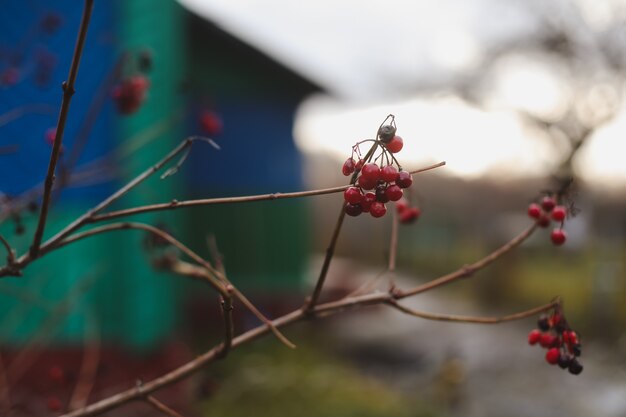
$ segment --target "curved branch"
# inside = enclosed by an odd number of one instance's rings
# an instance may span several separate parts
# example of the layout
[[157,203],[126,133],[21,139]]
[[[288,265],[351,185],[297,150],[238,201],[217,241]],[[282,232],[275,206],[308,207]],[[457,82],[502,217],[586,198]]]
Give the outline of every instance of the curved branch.
[[[136,387],[131,388],[83,408],[66,414],[60,417],[84,417],[97,415],[120,406],[133,400],[139,399],[166,386],[186,377],[218,359],[223,348],[222,343],[194,359],[182,365],[176,369],[160,377]],[[374,293],[356,297],[345,298],[340,300],[314,306],[313,313],[318,317],[339,313],[346,310],[369,305],[392,304],[397,303],[389,293]],[[270,332],[270,327],[266,325],[261,325],[232,339],[231,350],[252,341]],[[272,325],[278,328],[292,324],[310,318],[309,314],[304,309],[298,309],[272,321]],[[527,311],[500,318],[500,321],[508,321],[531,316],[531,312],[538,312],[546,310],[559,304],[561,300],[557,299],[550,303]]]
[[472,264],[463,266],[455,271],[408,290],[398,290],[394,292],[394,298],[400,299],[412,296],[429,290],[438,287],[445,285],[462,278],[466,278],[472,275],[477,271],[487,266],[519,245],[527,239],[539,226],[535,223],[517,236],[499,248],[480,260]]
[[181,242],[162,230],[147,224],[132,222],[126,222],[122,223],[115,223],[99,227],[83,232],[75,234],[51,247],[46,249],[50,251],[91,236],[111,231],[120,230],[136,229],[148,231],[158,236],[167,241],[201,266],[191,273],[195,274],[194,277],[200,277],[206,279],[223,297],[229,297],[230,293],[226,290],[225,286],[231,285],[232,289],[232,293],[261,321],[269,326],[274,334],[282,343],[291,348],[295,348],[295,345],[291,342],[276,328],[272,325],[270,320],[266,317],[235,287],[232,284],[224,274],[217,270],[207,261]]
[[560,304],[557,300],[541,306],[510,315],[499,317],[478,317],[432,313],[416,310],[407,307],[400,304],[395,300],[388,300],[387,304],[406,314],[417,317],[430,320],[465,323],[482,324],[495,324],[505,322],[518,320],[533,316],[539,313],[550,310]]

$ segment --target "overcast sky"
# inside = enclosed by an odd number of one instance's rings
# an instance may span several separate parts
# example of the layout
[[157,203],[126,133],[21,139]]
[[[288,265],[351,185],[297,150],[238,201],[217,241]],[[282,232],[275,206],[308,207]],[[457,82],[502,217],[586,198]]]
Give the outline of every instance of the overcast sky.
[[[401,132],[405,132],[407,145],[402,155],[411,165],[440,160],[448,160],[448,171],[462,176],[478,176],[487,173],[518,176],[532,172],[540,175],[549,172],[555,161],[545,140],[527,128],[513,108],[521,108],[549,116],[565,106],[572,97],[556,69],[527,59],[513,58],[504,62],[500,72],[493,74],[492,108],[476,108],[454,96],[432,97],[417,94],[427,85],[444,86],[468,70],[480,70],[485,51],[495,46],[532,36],[540,27],[537,11],[541,8],[543,15],[557,20],[577,7],[586,23],[599,30],[625,13],[624,2],[619,0],[496,0],[324,0],[301,2],[285,0],[178,0],[186,7],[325,88],[331,95],[327,97],[314,97],[303,105],[298,114],[295,133],[297,143],[306,151],[324,151],[341,158],[355,141],[373,136],[372,132],[388,113],[396,114]],[[577,162],[581,175],[603,184],[626,184],[626,167],[616,156],[623,154],[621,146],[626,117],[623,112],[604,128],[584,148]],[[328,131],[337,132],[337,137],[328,138]]]

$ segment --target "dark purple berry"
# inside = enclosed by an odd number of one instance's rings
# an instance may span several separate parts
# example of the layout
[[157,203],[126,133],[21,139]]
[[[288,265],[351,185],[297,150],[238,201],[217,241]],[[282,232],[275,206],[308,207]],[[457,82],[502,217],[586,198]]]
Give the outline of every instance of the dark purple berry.
[[363,210],[360,204],[354,204],[346,203],[345,207],[344,209],[346,214],[350,216],[355,217],[361,214]]

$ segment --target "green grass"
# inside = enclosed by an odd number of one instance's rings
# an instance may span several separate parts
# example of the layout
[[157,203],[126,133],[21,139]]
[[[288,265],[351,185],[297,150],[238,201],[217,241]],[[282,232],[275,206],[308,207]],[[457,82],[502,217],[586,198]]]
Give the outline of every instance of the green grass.
[[380,382],[362,375],[356,369],[315,347],[315,341],[297,338],[298,348],[290,351],[272,339],[256,343],[239,352],[233,352],[229,358],[212,370],[211,379],[219,382],[219,387],[200,407],[201,415],[212,416],[247,417],[253,416],[258,417],[286,416],[311,417],[327,416],[336,417],[375,417],[379,416],[418,417],[437,416],[432,411],[417,400],[392,391]]

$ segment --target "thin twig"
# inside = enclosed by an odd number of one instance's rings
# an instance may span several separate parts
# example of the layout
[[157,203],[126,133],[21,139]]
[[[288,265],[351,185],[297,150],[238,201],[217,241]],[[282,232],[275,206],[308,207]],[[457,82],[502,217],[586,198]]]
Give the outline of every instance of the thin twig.
[[[160,169],[171,160],[198,140],[208,142],[214,146],[218,146],[214,142],[204,137],[195,136],[186,139],[159,161],[100,203],[76,219],[51,238],[46,241],[35,256],[31,251],[24,255],[20,256],[16,263],[17,268],[23,268],[31,262],[41,256],[39,252],[46,253],[54,246],[66,237],[87,223],[91,217],[111,204],[140,184]],[[4,267],[0,269],[0,277],[10,275],[14,275],[14,268]]]
[[399,223],[397,211],[393,209],[392,218],[392,223],[390,239],[389,248],[389,259],[388,264],[389,284],[389,291],[392,292],[395,290],[396,286],[395,280],[396,262],[398,242],[398,229]]
[[11,247],[7,240],[1,235],[0,236],[0,243],[6,248],[7,254],[7,262],[9,266],[13,264],[15,261],[15,255],[14,251]]
[[183,417],[182,415],[164,404],[153,396],[149,395],[145,397],[145,401],[152,406],[157,410],[166,415],[170,417]]
[[[232,345],[232,340],[234,336],[233,308],[232,297],[223,297],[221,301],[221,308],[224,319],[225,329],[225,335],[219,355],[222,358],[226,357],[229,352]],[[229,290],[233,288],[230,286],[226,288]]]
[[212,259],[216,269],[225,275],[225,269],[223,259],[223,257],[218,248],[216,240],[215,235],[209,235],[207,238],[207,244],[209,251],[210,255]]
[[[119,218],[148,212],[179,209],[185,207],[250,202],[285,199],[305,197],[343,192],[352,185],[347,185],[307,191],[302,191],[287,193],[270,193],[257,195],[203,199],[180,201],[147,205],[114,211],[92,216],[90,222],[97,222]],[[428,171],[445,165],[445,161],[433,165],[412,171],[412,174]]]
[[[206,264],[205,260],[188,247],[165,231],[147,224],[139,223],[123,222],[125,223],[115,223],[91,229],[87,231],[75,234],[51,247],[48,247],[47,250],[58,249],[71,243],[93,236],[103,233],[111,231],[133,229],[146,231],[156,235],[165,240],[197,263]],[[202,277],[212,285],[214,289],[223,295],[227,295],[224,285],[217,280],[212,276],[205,273]]]
[[33,242],[30,248],[30,252],[33,257],[36,257],[41,245],[44,231],[49,209],[56,168],[61,151],[62,141],[69,110],[71,99],[75,91],[74,87],[90,20],[93,8],[94,0],[85,0],[84,8],[74,52],[71,63],[67,81],[63,82],[63,96],[52,150],[49,164],[46,176],[41,209],[36,230],[33,238]]
[[[226,276],[216,269],[207,261],[181,242],[162,230],[147,224],[132,222],[110,224],[83,232],[77,233],[49,248],[48,250],[53,250],[85,238],[99,234],[112,231],[134,229],[144,230],[155,234],[167,241],[193,260],[202,266],[193,272],[193,278],[199,278],[203,277],[223,296],[228,296],[225,285],[233,285]],[[271,325],[271,321],[260,312],[237,288],[233,286],[233,293],[238,300],[260,320],[269,326],[274,334],[282,343],[291,348],[295,348],[295,345],[291,342],[277,329]]]
[[518,320],[533,316],[556,307],[559,303],[557,300],[544,305],[517,313],[501,317],[476,317],[459,315],[455,315],[432,313],[416,310],[407,307],[400,304],[395,300],[388,300],[387,304],[406,314],[425,319],[430,320],[453,322],[479,324],[495,324],[503,322]]
[[455,271],[408,290],[397,290],[393,293],[396,299],[400,299],[412,296],[429,290],[438,287],[445,285],[462,278],[466,278],[472,275],[477,271],[487,266],[519,245],[532,235],[537,228],[536,222],[517,236],[499,248],[480,260],[472,264],[463,266]]
[[342,206],[328,247],[327,248],[325,258],[313,292],[304,309],[309,312],[314,312],[314,307],[317,303],[323,287],[331,262],[345,216],[344,204],[342,201]]

